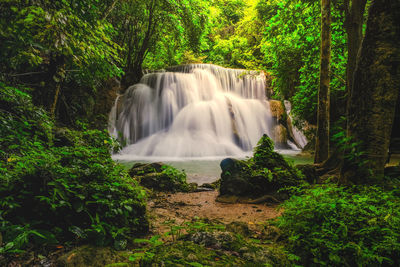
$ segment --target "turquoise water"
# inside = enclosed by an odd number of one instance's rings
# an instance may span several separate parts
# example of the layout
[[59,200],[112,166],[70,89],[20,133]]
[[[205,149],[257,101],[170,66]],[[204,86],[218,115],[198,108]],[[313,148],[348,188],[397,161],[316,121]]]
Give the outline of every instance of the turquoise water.
[[[164,163],[171,165],[180,170],[184,170],[186,173],[188,178],[188,182],[192,182],[196,183],[200,185],[204,183],[211,183],[215,181],[220,178],[221,170],[219,164],[223,158],[217,158],[211,159],[198,159],[194,160],[188,159],[172,160],[174,161],[163,160]],[[309,164],[313,163],[313,158],[309,156],[299,155],[295,153],[284,153],[288,151],[285,151],[281,154],[288,160],[295,164]],[[139,162],[143,163],[159,161],[157,159],[153,160],[145,159],[147,160],[125,161],[117,161],[122,164],[127,168],[131,168],[134,164]]]

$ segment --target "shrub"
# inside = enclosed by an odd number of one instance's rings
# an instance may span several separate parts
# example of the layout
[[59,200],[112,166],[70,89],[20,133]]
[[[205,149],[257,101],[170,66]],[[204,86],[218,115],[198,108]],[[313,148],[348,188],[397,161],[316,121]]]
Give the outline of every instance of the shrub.
[[114,142],[105,131],[94,130],[76,131],[65,129],[62,134],[53,135],[54,127],[46,113],[32,104],[29,95],[16,88],[9,87],[0,92],[0,103],[8,109],[0,114],[0,120],[5,123],[1,130],[0,189],[0,216],[3,220],[0,231],[3,235],[6,249],[0,250],[4,252],[14,252],[30,241],[37,240],[41,243],[48,243],[74,241],[84,241],[101,245],[113,243],[118,248],[125,247],[127,239],[148,229],[148,224],[145,214],[145,192],[127,173],[123,168],[112,161],[109,153],[114,147]]
[[395,189],[390,191],[386,191],[378,187],[361,186],[349,188],[345,188],[332,185],[325,185],[306,190],[302,196],[294,196],[283,205],[284,212],[275,224],[286,234],[289,250],[293,253],[292,257],[305,266],[400,266],[400,189]]

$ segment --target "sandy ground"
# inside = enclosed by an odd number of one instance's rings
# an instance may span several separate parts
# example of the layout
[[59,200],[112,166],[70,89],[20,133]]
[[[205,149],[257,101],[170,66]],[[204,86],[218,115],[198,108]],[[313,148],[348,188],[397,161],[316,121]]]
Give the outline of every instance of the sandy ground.
[[217,223],[226,224],[233,222],[243,222],[248,224],[250,229],[264,223],[268,219],[275,218],[280,214],[278,210],[278,205],[274,204],[227,204],[214,201],[218,195],[218,191],[209,191],[207,192],[181,193],[170,194],[160,193],[148,202],[148,206],[153,233],[164,233],[169,230],[169,226],[164,223],[173,220],[175,225],[180,225],[185,222],[192,221],[195,217],[204,218]]

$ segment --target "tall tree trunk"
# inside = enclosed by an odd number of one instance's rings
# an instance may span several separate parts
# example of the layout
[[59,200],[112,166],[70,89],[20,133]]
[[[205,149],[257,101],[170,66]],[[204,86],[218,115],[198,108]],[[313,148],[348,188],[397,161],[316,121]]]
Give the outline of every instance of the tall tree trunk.
[[320,79],[318,97],[317,133],[315,152],[315,163],[320,163],[327,159],[329,155],[329,132],[330,110],[330,69],[331,47],[331,33],[330,29],[331,23],[331,0],[321,0],[321,40],[320,63]]
[[351,89],[348,110],[347,135],[351,140],[343,160],[340,181],[344,183],[370,183],[378,181],[383,177],[385,162],[387,158],[390,139],[394,119],[396,102],[400,91],[400,0],[379,0],[372,3],[369,13],[366,34],[362,45],[360,57],[355,72],[353,85]]
[[356,67],[357,56],[361,46],[363,36],[362,29],[363,29],[364,17],[365,8],[367,0],[352,0],[350,5],[350,0],[345,0],[345,22],[344,24],[347,36],[348,58],[346,70],[346,91],[349,92],[353,83],[354,72]]

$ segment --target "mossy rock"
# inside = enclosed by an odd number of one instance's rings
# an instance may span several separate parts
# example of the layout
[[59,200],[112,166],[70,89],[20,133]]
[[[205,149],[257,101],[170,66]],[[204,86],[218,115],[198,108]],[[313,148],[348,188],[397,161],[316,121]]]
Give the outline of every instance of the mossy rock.
[[[129,256],[124,252],[120,252],[116,251],[111,248],[107,247],[83,246],[76,248],[58,258],[56,264],[60,267],[85,267],[89,266],[94,267],[114,266],[131,266],[126,263],[120,263],[121,262],[128,262]],[[121,265],[120,264],[125,264]]]
[[269,101],[270,109],[272,117],[276,118],[279,122],[280,121],[285,117],[286,113],[285,108],[282,102],[278,100],[271,100]]
[[150,163],[146,164],[142,163],[136,163],[129,171],[130,176],[138,180],[141,185],[147,188],[162,192],[188,192],[194,190],[196,186],[192,184],[188,184],[186,180],[186,175],[184,172],[177,169],[171,166],[161,163]]
[[246,160],[240,160],[229,158],[223,160],[220,164],[222,170],[220,192],[221,195],[231,195],[256,197],[269,194],[274,194],[280,189],[286,187],[299,185],[305,181],[305,177],[298,169],[294,167],[285,160],[281,154],[274,152],[274,145],[272,141],[268,136],[264,135],[259,142],[255,149],[253,158]]
[[306,179],[310,184],[316,183],[318,179],[317,171],[315,166],[311,164],[300,164],[296,165],[297,170],[298,169],[302,172]]

